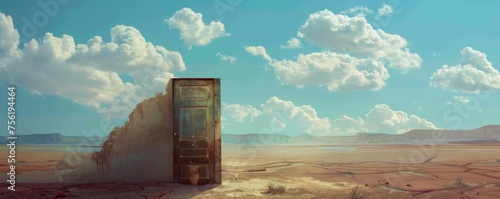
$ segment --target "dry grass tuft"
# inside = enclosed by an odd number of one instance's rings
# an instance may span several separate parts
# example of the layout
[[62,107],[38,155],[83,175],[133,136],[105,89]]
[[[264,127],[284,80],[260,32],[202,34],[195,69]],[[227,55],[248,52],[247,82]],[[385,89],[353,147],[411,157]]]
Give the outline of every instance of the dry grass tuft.
[[272,182],[268,183],[268,189],[267,193],[270,194],[277,194],[285,192],[286,188],[286,185],[276,182]]

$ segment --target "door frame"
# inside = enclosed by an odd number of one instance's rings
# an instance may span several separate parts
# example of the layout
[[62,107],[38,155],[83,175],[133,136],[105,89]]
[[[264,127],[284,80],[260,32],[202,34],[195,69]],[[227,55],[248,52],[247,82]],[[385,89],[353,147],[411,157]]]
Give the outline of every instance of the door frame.
[[180,163],[178,159],[180,153],[178,149],[179,135],[173,135],[177,125],[175,119],[175,106],[174,102],[176,101],[175,91],[176,85],[178,81],[201,80],[208,80],[212,81],[213,85],[213,123],[210,128],[214,129],[212,144],[209,148],[208,153],[213,147],[213,152],[214,162],[209,164],[214,164],[214,170],[209,172],[209,176],[214,176],[211,178],[209,183],[214,184],[222,184],[221,173],[221,115],[220,82],[220,78],[171,78],[172,84],[170,92],[171,92],[172,98],[171,104],[172,106],[172,131],[171,133],[173,141],[172,144],[173,151],[172,149],[173,179],[173,183],[178,183],[180,171]]

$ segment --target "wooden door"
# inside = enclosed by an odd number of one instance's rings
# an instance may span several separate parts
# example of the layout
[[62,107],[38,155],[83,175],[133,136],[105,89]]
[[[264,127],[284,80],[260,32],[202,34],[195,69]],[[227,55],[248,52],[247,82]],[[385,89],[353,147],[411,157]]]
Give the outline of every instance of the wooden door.
[[174,182],[186,184],[198,185],[212,183],[221,183],[220,154],[220,83],[219,79],[187,79],[175,78],[173,84],[173,124],[174,165],[173,172]]

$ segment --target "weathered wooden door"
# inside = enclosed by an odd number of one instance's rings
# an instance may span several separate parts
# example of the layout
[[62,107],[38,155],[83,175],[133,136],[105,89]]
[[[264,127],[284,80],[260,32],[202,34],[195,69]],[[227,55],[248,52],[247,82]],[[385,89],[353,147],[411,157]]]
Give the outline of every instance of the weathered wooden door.
[[193,79],[175,78],[173,81],[173,124],[174,165],[173,172],[174,182],[185,184],[191,184],[196,185],[212,183],[221,184],[221,164],[220,127],[220,79]]

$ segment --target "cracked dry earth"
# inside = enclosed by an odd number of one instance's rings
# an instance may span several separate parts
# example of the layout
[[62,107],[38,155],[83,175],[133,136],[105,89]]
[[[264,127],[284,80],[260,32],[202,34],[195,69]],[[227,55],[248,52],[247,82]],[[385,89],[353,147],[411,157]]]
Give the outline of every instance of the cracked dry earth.
[[[389,145],[313,146],[259,146],[223,145],[223,185],[188,186],[166,183],[125,184],[121,183],[91,184],[19,184],[18,189],[15,193],[7,192],[4,183],[0,194],[0,198],[130,198],[294,198],[348,198],[351,190],[357,186],[359,192],[368,195],[370,199],[389,198],[500,198],[500,144],[479,144],[465,145],[437,145],[433,146]],[[268,186],[271,182],[286,186],[285,192],[270,194]]]

